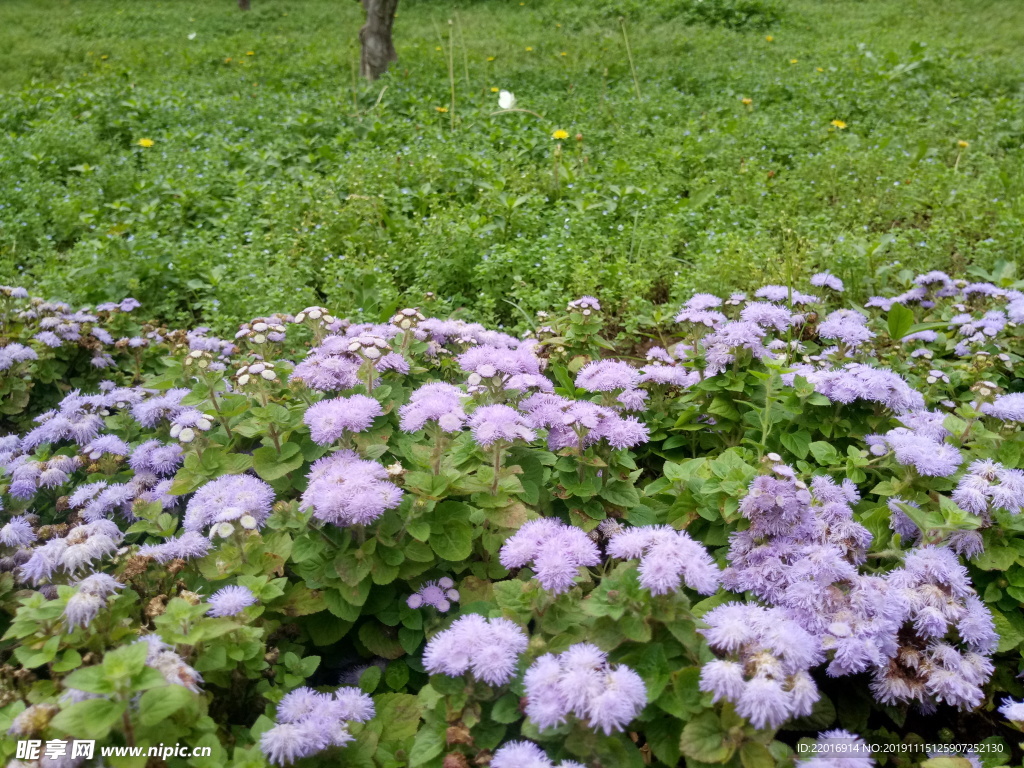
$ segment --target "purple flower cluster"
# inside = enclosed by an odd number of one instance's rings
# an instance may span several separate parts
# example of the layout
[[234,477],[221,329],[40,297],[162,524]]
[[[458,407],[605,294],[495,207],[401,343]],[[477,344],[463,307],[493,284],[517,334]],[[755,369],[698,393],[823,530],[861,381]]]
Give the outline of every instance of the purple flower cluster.
[[542,749],[532,742],[526,741],[516,741],[505,744],[495,751],[490,763],[490,768],[585,768],[582,764],[574,761],[564,760],[555,765]]
[[376,399],[360,394],[320,401],[308,408],[304,416],[304,422],[310,429],[311,439],[319,445],[329,445],[342,438],[345,432],[356,433],[369,429],[375,418],[383,413],[381,405]]
[[639,583],[654,595],[678,591],[681,581],[699,593],[707,595],[714,594],[718,587],[721,573],[705,549],[684,531],[677,531],[667,526],[633,527],[613,536],[607,547],[609,556],[626,559],[640,559],[639,572]]
[[351,687],[340,688],[333,695],[317,692],[307,687],[300,687],[285,695],[278,705],[277,722],[274,727],[263,733],[260,740],[260,748],[271,763],[280,766],[288,765],[303,757],[308,757],[332,746],[343,746],[353,740],[347,725],[353,722],[366,722],[375,716],[375,708],[372,699],[357,688]]
[[190,666],[174,651],[172,647],[164,643],[157,634],[145,634],[135,642],[145,642],[148,646],[147,658],[145,664],[161,673],[168,684],[181,686],[195,693],[201,693],[200,685],[203,681],[202,675]]
[[509,406],[500,404],[482,406],[476,409],[469,418],[468,424],[472,431],[474,440],[481,446],[486,448],[497,442],[512,443],[518,440],[529,442],[536,438],[536,434],[523,414]]
[[1002,421],[1024,422],[1024,393],[1012,393],[997,397],[991,402],[984,403],[979,407],[982,413]]
[[837,292],[844,292],[844,284],[840,279],[827,271],[817,273],[810,278],[810,285],[817,287],[825,287]]
[[429,422],[436,422],[443,431],[450,433],[461,431],[466,421],[466,415],[463,410],[462,400],[465,395],[458,387],[442,382],[432,382],[422,386],[412,393],[409,402],[399,409],[400,426],[403,431],[411,433],[421,430]]
[[[815,390],[834,402],[846,404],[859,400],[879,403],[898,414],[925,409],[924,397],[909,385],[900,375],[888,370],[879,369],[859,363],[852,363],[838,369],[820,370],[809,368],[798,368],[797,373],[803,376],[815,386]],[[786,374],[791,379],[794,374]]]
[[227,537],[233,533],[235,523],[245,530],[254,530],[261,527],[270,513],[275,497],[274,490],[268,483],[249,475],[228,475],[217,478],[198,489],[188,503],[183,522],[183,528],[187,531],[203,531],[209,529],[211,536]]
[[36,541],[37,536],[32,527],[31,523],[23,516],[15,516],[8,521],[4,526],[0,527],[0,544],[14,548],[20,548],[29,546]]
[[96,563],[115,552],[124,536],[115,523],[108,520],[98,520],[74,526],[64,538],[52,538],[34,549],[29,559],[20,566],[18,574],[21,581],[37,585],[49,581],[59,569],[71,574],[75,574],[87,567],[94,568]]
[[520,406],[527,414],[529,423],[535,428],[548,430],[548,446],[553,451],[571,447],[582,450],[603,440],[616,449],[628,448],[647,441],[649,434],[647,427],[633,417],[623,417],[613,409],[597,405],[588,401],[574,401],[554,394],[537,393],[524,400]]
[[542,372],[543,362],[533,351],[534,341],[527,340],[512,346],[502,346],[491,344],[481,344],[470,348],[456,358],[461,369],[469,374],[467,381],[470,393],[496,392],[502,390],[522,390],[537,389],[550,392],[554,387]]
[[792,717],[809,715],[820,694],[808,670],[821,661],[822,654],[818,640],[790,618],[783,609],[740,603],[729,603],[713,609],[702,618],[709,628],[701,630],[713,651],[723,657],[705,664],[701,671],[700,690],[713,693],[715,702],[723,699],[733,702],[738,713],[759,728],[776,728]]
[[246,608],[256,604],[257,600],[251,590],[246,587],[238,585],[229,585],[212,594],[208,600],[210,608],[207,612],[211,617],[225,617],[234,616],[240,613]]
[[31,348],[18,343],[11,343],[6,346],[0,348],[0,371],[6,371],[18,363],[25,362],[38,359],[38,354]]
[[106,573],[95,573],[78,581],[76,593],[67,600],[64,612],[64,619],[70,629],[88,626],[98,614],[106,605],[106,599],[124,586]]
[[963,509],[981,517],[987,521],[991,520],[991,512],[1000,508],[1012,514],[1019,514],[1024,505],[1024,472],[1016,469],[1009,469],[997,462],[989,460],[978,460],[971,463],[952,495],[953,501]]
[[920,432],[905,428],[894,428],[879,439],[869,439],[868,443],[876,455],[883,443],[892,451],[897,461],[906,466],[913,466],[920,475],[932,477],[947,477],[956,473],[964,460],[956,448],[943,442],[937,441]]
[[527,522],[502,545],[500,552],[500,562],[507,569],[521,568],[531,564],[537,579],[544,590],[557,594],[567,591],[572,587],[580,567],[597,565],[600,561],[600,552],[592,540],[580,529],[549,518],[542,518]]
[[205,556],[212,546],[211,540],[198,531],[185,531],[180,536],[166,539],[162,544],[149,544],[141,546],[138,551],[138,555],[152,558],[161,564],[165,564],[176,559],[186,560]]
[[559,655],[548,653],[538,658],[525,673],[524,682],[527,699],[526,716],[542,730],[557,726],[572,714],[592,728],[602,730],[606,735],[623,729],[639,714],[646,704],[647,692],[642,678],[628,666],[609,664],[606,654],[594,645],[582,643],[572,646]]
[[496,686],[508,683],[515,673],[519,657],[527,648],[529,638],[520,626],[506,619],[500,618],[488,619],[475,614],[469,614],[458,619],[447,629],[434,636],[427,644],[423,658],[424,667],[431,673],[457,677],[469,673],[477,679]]
[[715,331],[705,336],[702,342],[705,350],[706,368],[706,375],[713,376],[722,372],[735,362],[739,353],[749,353],[754,360],[761,360],[773,357],[763,342],[766,332],[755,322],[741,320],[723,324],[717,327]]
[[425,583],[414,593],[407,598],[407,604],[409,608],[416,609],[428,605],[443,613],[451,610],[451,603],[459,601],[460,595],[454,584],[453,580],[448,577],[443,577],[435,581],[431,580]]
[[867,317],[859,312],[853,310],[841,309],[830,313],[818,327],[818,336],[823,339],[835,340],[847,347],[856,348],[872,339],[875,335],[867,326]]
[[387,469],[378,463],[360,458],[354,451],[342,450],[330,456],[320,459],[313,464],[308,475],[309,483],[301,498],[301,507],[313,509],[313,516],[319,520],[339,526],[364,525],[374,521],[388,510],[397,507],[401,502],[403,494],[400,488],[389,482]]
[[866,742],[853,734],[839,729],[821,733],[814,746],[812,758],[796,764],[802,768],[873,768],[875,764],[872,750]]

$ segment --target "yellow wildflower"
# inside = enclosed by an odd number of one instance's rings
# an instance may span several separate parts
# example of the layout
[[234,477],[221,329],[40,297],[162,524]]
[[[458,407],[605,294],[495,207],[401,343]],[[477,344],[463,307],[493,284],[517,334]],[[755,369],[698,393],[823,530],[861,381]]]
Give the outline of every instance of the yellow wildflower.
[[768,42],[772,42],[774,41],[774,37],[771,35],[767,35],[764,39]]
[[108,59],[108,55],[104,54],[99,57],[103,60],[104,60]]
[[138,145],[142,147],[147,148],[154,146],[155,142],[151,139],[147,138],[140,138],[137,142]]
[[567,139],[569,135],[568,132],[562,129],[556,129],[552,134],[552,138],[558,140],[562,140]]
[[231,57],[227,57],[224,59],[224,63],[229,63],[233,60],[232,59]]
[[741,103],[747,106],[751,105],[752,103],[752,99],[748,97],[745,97],[741,99]]
[[442,47],[440,46],[436,46],[434,50],[439,52],[442,51]]
[[449,108],[445,106],[438,106],[434,108],[436,109],[435,110],[440,113],[447,113],[449,110]]
[[494,56],[488,56],[487,59],[488,62],[492,62],[495,61],[496,57]]
[[524,49],[528,52],[532,52],[533,50],[534,49],[530,46],[528,46]]
[[567,56],[567,52],[564,52],[564,51],[560,53],[560,56],[564,57]]
[[969,142],[964,140],[958,140],[957,143],[958,147],[962,148],[966,148],[970,146]]
[[836,119],[831,121],[830,125],[834,126],[836,128],[841,130],[847,128],[847,123],[841,120]]
[[794,64],[798,63],[799,60],[797,59],[790,59],[790,64]]
[[816,70],[818,72],[824,72],[824,69],[820,67],[817,67]]
[[255,56],[254,51],[247,51],[246,54],[248,56]]
[[498,93],[500,89],[497,87],[491,87],[490,90],[493,93]]

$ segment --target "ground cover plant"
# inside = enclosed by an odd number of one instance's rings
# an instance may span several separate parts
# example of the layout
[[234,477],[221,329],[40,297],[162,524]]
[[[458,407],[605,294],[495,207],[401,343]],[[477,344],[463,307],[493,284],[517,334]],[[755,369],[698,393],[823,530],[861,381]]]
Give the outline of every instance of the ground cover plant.
[[[1009,0],[957,0],[953,2],[726,0],[635,2],[403,2],[395,24],[400,61],[383,80],[368,86],[354,79],[359,3],[265,0],[240,14],[233,3],[7,0],[0,13],[0,280],[76,305],[139,297],[147,317],[229,333],[238,322],[297,303],[380,321],[404,305],[524,331],[532,314],[588,293],[600,298],[610,322],[631,332],[697,290],[745,290],[830,268],[860,301],[882,289],[887,271],[942,269],[959,275],[1021,258],[1024,118],[1020,101],[1024,8]],[[514,93],[523,112],[497,113],[500,88]]]
[[12,758],[17,739],[95,738],[102,745],[180,744],[212,748],[210,758],[168,758],[169,765],[536,766],[993,766],[1019,764],[1024,690],[1021,683],[1024,405],[1020,385],[1024,294],[1007,266],[992,281],[970,282],[932,270],[858,307],[835,274],[728,295],[693,294],[642,348],[610,344],[600,301],[586,295],[546,314],[522,337],[405,307],[384,323],[352,323],[316,306],[246,321],[231,339],[142,322],[135,299],[77,309],[2,286],[1,406],[7,437],[0,438],[2,677],[0,758]]

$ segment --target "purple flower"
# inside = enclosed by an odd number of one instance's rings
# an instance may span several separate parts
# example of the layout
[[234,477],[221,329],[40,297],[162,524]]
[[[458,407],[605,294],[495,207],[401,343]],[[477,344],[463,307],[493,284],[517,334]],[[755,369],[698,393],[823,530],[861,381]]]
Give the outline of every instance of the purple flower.
[[162,420],[171,419],[187,407],[181,405],[181,400],[191,392],[187,389],[181,388],[177,389],[171,389],[160,395],[154,395],[145,400],[135,403],[131,407],[132,416],[143,426],[152,428],[158,425]]
[[701,672],[700,689],[714,694],[714,701],[724,699],[735,702],[738,713],[758,728],[776,728],[790,718],[810,714],[819,694],[808,670],[821,661],[822,656],[819,641],[779,608],[765,608],[754,604],[726,603],[709,612],[702,618],[709,628],[701,630],[714,652],[728,657],[724,663],[710,663]]
[[78,589],[76,593],[69,598],[64,611],[64,618],[69,628],[88,626],[98,614],[106,605],[106,598],[124,586],[108,575],[103,573],[96,573],[81,580],[77,585]]
[[910,387],[898,374],[888,370],[880,369],[857,363],[852,363],[838,369],[810,372],[803,374],[814,386],[817,392],[824,395],[834,402],[851,403],[859,399],[881,403],[897,414],[918,410],[924,410],[925,406],[923,395]]
[[343,746],[354,739],[348,729],[348,722],[363,722],[372,718],[375,713],[373,702],[367,695],[355,688],[341,688],[333,695],[318,693],[303,686],[287,694],[281,701],[278,708],[278,723],[261,736],[260,746],[269,761],[277,765],[287,765],[302,757],[307,757],[331,746]]
[[553,451],[569,447],[584,449],[605,439],[614,448],[628,448],[647,441],[649,434],[646,427],[633,417],[622,417],[614,410],[586,401],[573,401],[553,394],[537,393],[524,400],[520,407],[527,412],[530,425],[537,428],[548,428],[548,446]]
[[148,472],[160,476],[169,476],[175,473],[182,462],[183,450],[179,444],[165,444],[156,439],[146,441],[135,448],[131,453],[129,464],[136,473]]
[[569,310],[577,309],[582,310],[585,314],[589,314],[588,310],[600,311],[601,307],[599,301],[594,297],[587,295],[568,303],[567,308]]
[[590,392],[609,392],[636,389],[640,382],[640,374],[637,369],[625,362],[613,360],[600,360],[591,362],[581,368],[577,375],[575,383],[577,387]]
[[308,475],[309,483],[301,498],[303,508],[312,508],[314,518],[339,526],[364,525],[377,519],[387,510],[397,507],[401,503],[403,492],[388,480],[387,469],[378,463],[362,459],[354,451],[344,450],[314,462]]
[[375,417],[384,413],[378,400],[365,395],[357,394],[350,396],[321,401],[308,408],[304,416],[304,422],[309,427],[312,440],[321,445],[328,445],[340,439],[346,431],[353,433],[365,431],[370,428]]
[[555,594],[571,589],[580,567],[597,565],[600,561],[600,553],[596,546],[581,529],[563,524],[550,517],[526,522],[501,548],[499,558],[502,565],[507,569],[521,568],[532,562],[533,569],[542,588]]
[[403,431],[410,433],[423,429],[427,422],[436,421],[443,431],[451,433],[460,431],[467,419],[462,407],[462,399],[465,395],[458,387],[442,382],[432,382],[422,386],[412,393],[409,402],[399,409],[400,427]]
[[817,287],[825,287],[837,292],[844,292],[844,284],[840,279],[827,271],[817,273],[810,278],[810,285]]
[[132,451],[128,444],[120,438],[113,435],[102,435],[94,439],[82,448],[82,452],[92,461],[97,461],[105,454],[120,456],[128,456]]
[[558,725],[572,714],[592,728],[602,730],[606,735],[622,730],[639,714],[646,704],[647,692],[643,681],[638,674],[627,666],[609,664],[605,653],[592,644],[580,643],[572,646],[560,655],[545,654],[537,659],[523,677],[527,697],[526,716],[542,730]]
[[164,543],[155,545],[144,545],[138,550],[138,555],[150,557],[163,564],[175,559],[181,559],[185,560],[205,556],[212,545],[209,539],[197,531],[187,531],[175,538],[169,538]]
[[793,324],[791,313],[787,309],[768,302],[755,302],[747,305],[741,312],[741,321],[753,323],[765,328],[771,328],[781,332]]
[[18,363],[38,359],[38,355],[34,350],[19,343],[11,343],[4,347],[0,347],[0,371],[5,371]]
[[219,535],[230,535],[234,522],[249,530],[260,527],[269,515],[275,496],[273,488],[267,483],[249,475],[226,475],[218,478],[200,487],[189,501],[183,521],[183,528],[187,531],[201,531],[213,526]]
[[713,332],[704,337],[703,342],[707,364],[707,375],[714,376],[723,371],[736,360],[736,351],[748,350],[754,358],[759,360],[772,356],[762,343],[766,332],[754,322],[737,321],[722,325]]
[[238,585],[230,585],[219,590],[207,599],[210,606],[207,614],[213,617],[225,617],[237,615],[246,608],[253,605],[257,602],[255,595],[248,588]]
[[423,659],[424,667],[433,674],[443,674],[454,677],[470,672],[474,678],[492,685],[504,685],[514,676],[519,656],[527,649],[528,641],[526,633],[516,623],[500,618],[488,619],[475,614],[470,614],[457,619],[450,628],[437,634],[428,642]]
[[498,404],[482,406],[476,409],[470,417],[468,423],[472,431],[474,439],[480,446],[487,447],[498,441],[511,443],[517,440],[531,441],[536,438],[536,433],[529,425],[524,415],[509,406]]
[[818,327],[819,338],[835,340],[849,347],[856,347],[870,340],[876,335],[866,327],[867,318],[860,313],[852,310],[841,309],[830,313]]
[[202,676],[193,668],[184,662],[182,658],[156,634],[144,634],[135,642],[146,643],[148,647],[146,665],[160,672],[168,684],[181,686],[195,693],[202,693],[199,684],[203,682]]
[[18,548],[28,546],[36,540],[37,536],[28,520],[23,516],[17,516],[12,518],[2,527],[0,527],[0,544],[10,547]]
[[585,768],[582,764],[574,761],[564,760],[555,765],[539,747],[532,742],[524,741],[514,741],[501,746],[494,754],[490,763],[490,768]]
[[640,559],[639,574],[639,583],[653,594],[664,594],[678,590],[680,586],[680,579],[689,587],[702,594],[715,594],[720,580],[720,573],[707,551],[685,532],[675,530],[667,526],[648,526],[628,529],[612,538],[607,547],[609,556],[626,559]]
[[454,589],[454,582],[449,577],[442,577],[441,579],[424,583],[420,588],[407,599],[407,605],[414,610],[426,605],[431,606],[443,613],[451,609],[451,602],[458,602],[460,598],[458,590]]
[[1003,702],[999,708],[999,712],[1008,720],[1017,723],[1024,723],[1024,702],[1018,702],[1008,697]]
[[993,402],[983,403],[980,407],[981,412],[994,418],[1004,421],[1024,422],[1024,393],[1012,393],[997,397]]
[[897,461],[904,465],[913,466],[921,476],[948,477],[958,470],[963,460],[959,450],[948,444],[937,442],[905,428],[896,428],[885,434],[884,439],[894,453]]

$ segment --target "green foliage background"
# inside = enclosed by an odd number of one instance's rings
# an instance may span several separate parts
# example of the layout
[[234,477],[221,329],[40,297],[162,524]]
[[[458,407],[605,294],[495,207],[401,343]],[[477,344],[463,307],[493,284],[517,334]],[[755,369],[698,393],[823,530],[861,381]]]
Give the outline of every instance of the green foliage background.
[[[650,319],[654,306],[700,290],[742,289],[828,267],[866,297],[892,265],[956,271],[1020,259],[1024,231],[1024,101],[1024,5],[1011,0],[915,2],[888,0],[694,0],[563,2],[402,2],[395,31],[400,61],[389,76],[373,86],[354,80],[360,5],[338,0],[257,0],[245,15],[229,0],[141,2],[113,0],[7,0],[0,13],[0,282],[31,285],[36,293],[82,303],[138,295],[147,315],[223,329],[258,314],[319,303],[380,318],[396,304],[425,304],[424,293],[435,292],[434,315],[461,309],[471,318],[516,326],[524,315],[589,291],[626,325]],[[509,88],[530,113],[498,114],[494,88]],[[637,74],[633,83],[619,16],[624,16]],[[449,40],[456,92],[452,111],[448,73]],[[556,159],[556,127],[570,133]]]

